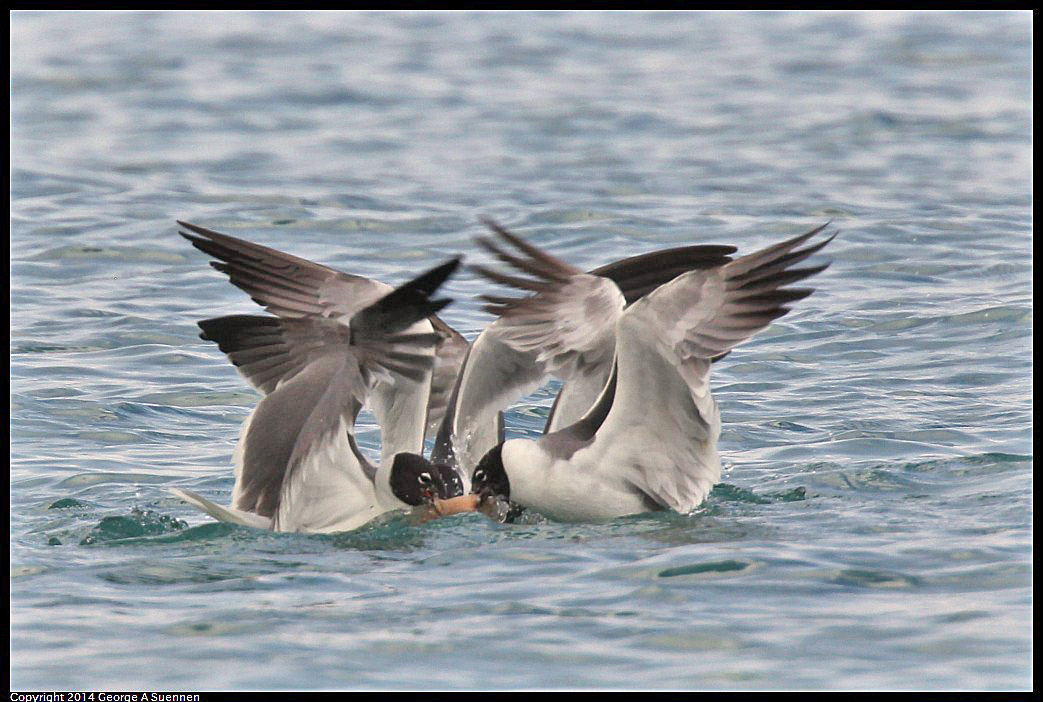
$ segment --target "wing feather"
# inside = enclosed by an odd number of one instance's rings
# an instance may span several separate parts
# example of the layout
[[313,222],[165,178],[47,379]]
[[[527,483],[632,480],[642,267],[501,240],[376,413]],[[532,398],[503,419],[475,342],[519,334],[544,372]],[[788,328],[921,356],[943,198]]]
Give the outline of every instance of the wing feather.
[[[477,401],[469,395],[471,388],[465,388],[458,405],[484,408],[471,416],[482,416],[481,424],[488,424],[491,416],[553,375],[564,382],[547,422],[547,432],[568,424],[582,416],[599,394],[611,372],[616,324],[624,306],[688,270],[709,268],[729,262],[735,246],[700,245],[668,249],[620,260],[586,273],[527,242],[490,219],[481,220],[499,240],[480,236],[478,245],[524,276],[512,275],[482,265],[471,268],[490,281],[533,294],[520,297],[492,294],[479,296],[487,303],[482,309],[500,317],[487,329],[495,339],[497,354],[483,353],[484,361],[473,357],[467,363],[497,362],[503,369],[525,365],[525,371],[512,379],[496,372],[504,392],[485,390],[486,396]],[[467,422],[457,422],[457,427],[468,427]]]
[[284,253],[181,222],[192,234],[181,233],[197,247],[222,261],[214,266],[229,275],[231,281],[280,316],[234,315],[201,321],[202,338],[215,341],[252,385],[265,395],[244,424],[236,454],[236,479],[232,509],[273,519],[273,529],[323,531],[347,527],[344,520],[374,507],[376,470],[358,451],[352,436],[355,418],[379,381],[385,391],[399,384],[398,405],[386,403],[388,391],[379,396],[374,411],[390,421],[382,422],[384,444],[419,449],[423,440],[426,412],[415,422],[389,420],[417,416],[414,405],[427,406],[435,346],[451,335],[428,321],[451,300],[434,298],[434,293],[460,264],[455,258],[396,288],[341,273]]
[[685,513],[698,506],[721,476],[716,444],[720,431],[720,413],[709,389],[711,359],[736,347],[789,311],[787,305],[810,294],[811,289],[783,287],[821,272],[826,266],[790,268],[825,247],[834,237],[800,248],[825,227],[819,228],[715,268],[688,271],[627,307],[615,330],[618,376],[616,397],[590,449],[600,459],[594,462],[606,480],[623,480],[658,504]]

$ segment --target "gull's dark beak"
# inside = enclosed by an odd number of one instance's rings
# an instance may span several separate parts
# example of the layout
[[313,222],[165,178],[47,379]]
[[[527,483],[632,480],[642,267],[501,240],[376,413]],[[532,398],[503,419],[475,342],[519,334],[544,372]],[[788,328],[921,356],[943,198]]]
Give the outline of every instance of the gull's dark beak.
[[478,498],[479,504],[484,504],[490,500],[494,500],[498,497],[491,486],[485,485],[480,488],[476,493],[472,493]]

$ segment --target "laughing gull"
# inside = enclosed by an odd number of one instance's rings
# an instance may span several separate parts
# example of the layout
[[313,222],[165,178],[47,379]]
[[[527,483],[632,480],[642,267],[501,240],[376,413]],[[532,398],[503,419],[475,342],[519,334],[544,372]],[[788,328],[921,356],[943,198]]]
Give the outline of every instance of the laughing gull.
[[[488,218],[481,221],[503,241],[499,245],[489,238],[479,237],[476,243],[505,263],[535,278],[524,278],[505,274],[482,265],[471,268],[490,281],[538,294],[527,300],[482,294],[486,311],[502,316],[508,308],[515,312],[489,324],[469,347],[433,448],[432,459],[455,466],[467,481],[482,456],[504,439],[502,411],[516,400],[543,385],[551,376],[563,382],[548,417],[545,431],[554,431],[575,422],[591,407],[605,385],[613,367],[616,317],[624,307],[685,272],[720,266],[730,261],[736,247],[720,245],[694,245],[657,251],[620,260],[585,273],[531,245]],[[525,317],[524,309],[534,299],[553,306],[553,316]],[[546,328],[557,329],[557,333],[547,338]]]
[[[221,506],[185,490],[175,490],[182,498],[220,520],[281,531],[328,532],[351,530],[390,510],[430,503],[438,514],[473,508],[474,498],[442,501],[461,493],[463,487],[421,456],[435,347],[443,338],[428,319],[451,301],[431,297],[460,263],[456,257],[395,289],[377,281],[345,274],[294,256],[180,221],[183,236],[199,249],[219,260],[210,264],[276,316],[234,315],[201,321],[202,338],[214,341],[263,397],[243,425],[234,458],[236,480],[230,507]],[[371,406],[383,433],[381,465],[373,466],[359,450],[354,437],[355,420],[363,405]]]
[[473,473],[471,489],[486,503],[496,498],[534,509],[548,517],[568,521],[591,521],[662,509],[686,513],[699,506],[721,475],[716,443],[720,432],[720,414],[709,385],[711,361],[742,343],[790,310],[786,305],[808,296],[813,289],[786,287],[821,271],[829,264],[802,268],[792,267],[823,248],[834,236],[803,246],[825,226],[719,266],[684,273],[624,307],[597,277],[577,272],[551,281],[549,274],[529,298],[499,300],[500,341],[522,352],[552,354],[560,347],[583,347],[592,332],[574,317],[614,320],[614,362],[609,380],[594,405],[580,420],[535,440],[513,439],[500,443],[486,453]]

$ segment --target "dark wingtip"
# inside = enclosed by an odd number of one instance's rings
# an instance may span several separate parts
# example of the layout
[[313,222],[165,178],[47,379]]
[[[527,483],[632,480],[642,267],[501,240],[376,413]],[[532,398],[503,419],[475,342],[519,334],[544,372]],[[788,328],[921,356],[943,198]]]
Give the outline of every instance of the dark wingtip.
[[440,299],[431,300],[428,307],[428,315],[432,315],[435,314],[450,304],[454,302],[454,298],[442,298]]
[[438,288],[460,267],[463,257],[458,255],[404,283],[383,298],[382,301],[388,304],[396,304],[409,300],[416,301],[418,295],[425,299],[433,295]]
[[[209,237],[217,232],[180,220],[175,220],[180,227],[187,229],[194,234],[200,235],[205,237]],[[189,237],[185,232],[178,232],[183,236]]]
[[502,249],[496,246],[494,242],[490,238],[483,236],[476,236],[474,240],[476,244],[487,252],[493,255],[499,255],[503,253]]
[[458,255],[431,269],[400,287],[423,291],[428,295],[432,294],[458,269],[461,264],[463,259],[463,255]]
[[461,264],[463,260],[463,255],[457,255],[438,266],[433,270],[438,272],[444,276],[443,280],[447,278],[454,273]]
[[418,320],[431,316],[451,303],[451,298],[433,298],[434,293],[461,264],[462,256],[456,256],[401,285],[359,312],[353,317],[350,325],[352,329],[365,334],[377,333],[382,336],[399,331]]
[[498,284],[519,289],[538,293],[546,291],[550,285],[546,282],[538,280],[509,275],[483,265],[477,264],[472,264],[467,267],[476,274]]
[[497,221],[490,217],[484,216],[479,216],[480,223],[497,235],[521,248],[525,243],[519,244],[520,238],[509,231]]

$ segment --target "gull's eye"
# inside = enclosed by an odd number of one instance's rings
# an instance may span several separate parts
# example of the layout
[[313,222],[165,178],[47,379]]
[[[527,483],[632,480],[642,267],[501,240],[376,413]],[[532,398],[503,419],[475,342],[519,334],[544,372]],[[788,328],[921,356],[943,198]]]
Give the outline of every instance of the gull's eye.
[[426,499],[432,499],[435,495],[434,482],[431,475],[426,472],[424,472],[418,475],[418,481],[421,493]]

